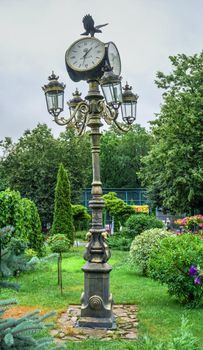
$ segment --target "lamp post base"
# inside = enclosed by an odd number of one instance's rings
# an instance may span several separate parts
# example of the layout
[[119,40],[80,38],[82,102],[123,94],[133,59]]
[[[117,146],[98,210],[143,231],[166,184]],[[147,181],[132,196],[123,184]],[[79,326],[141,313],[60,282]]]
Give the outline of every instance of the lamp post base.
[[98,319],[100,318],[86,317],[80,317],[79,321],[78,322],[78,326],[81,327],[95,328],[108,329],[116,329],[116,325],[115,321],[114,316],[111,318],[104,318]]
[[105,263],[95,263],[87,262],[85,266],[81,269],[84,271],[85,279],[85,285],[84,292],[81,297],[81,316],[78,321],[78,327],[104,328],[115,329],[115,320],[112,311],[112,302],[113,304],[112,296],[109,292],[109,274],[112,268],[109,264]]

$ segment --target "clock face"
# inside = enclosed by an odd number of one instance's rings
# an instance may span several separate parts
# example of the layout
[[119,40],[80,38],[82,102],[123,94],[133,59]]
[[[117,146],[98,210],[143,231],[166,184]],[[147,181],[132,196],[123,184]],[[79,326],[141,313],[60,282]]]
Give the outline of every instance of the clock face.
[[74,42],[66,52],[65,57],[66,62],[69,67],[76,71],[81,72],[88,71],[96,67],[101,63],[104,58],[105,54],[105,45],[101,41],[97,39],[92,37],[88,37],[88,38],[79,39],[78,41]]
[[113,42],[110,42],[106,45],[108,45],[107,49],[107,53],[108,59],[110,65],[113,69],[113,73],[119,76],[121,73],[121,63],[120,56],[118,50],[116,46]]

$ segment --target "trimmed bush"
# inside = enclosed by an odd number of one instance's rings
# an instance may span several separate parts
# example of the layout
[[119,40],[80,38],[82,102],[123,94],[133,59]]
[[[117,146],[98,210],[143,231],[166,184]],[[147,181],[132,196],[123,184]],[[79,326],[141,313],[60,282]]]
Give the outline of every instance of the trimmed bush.
[[48,242],[52,251],[52,252],[57,253],[59,254],[58,259],[58,285],[60,286],[61,292],[61,296],[62,294],[62,254],[63,252],[67,252],[70,248],[71,243],[66,236],[67,235],[61,234],[55,234],[49,238]]
[[76,231],[87,230],[89,225],[89,223],[91,219],[91,215],[89,213],[88,215],[87,209],[85,206],[81,205],[72,205],[72,213],[73,217],[74,225]]
[[129,217],[134,213],[134,209],[129,205],[125,203],[122,199],[118,198],[115,192],[110,192],[102,196],[105,202],[105,208],[110,215],[110,216],[114,217],[115,230],[116,230],[120,227],[118,226],[124,225],[124,224]]
[[126,236],[121,233],[118,233],[108,236],[108,244],[110,248],[116,250],[129,251],[131,244],[131,239],[130,239]]
[[137,234],[138,236],[141,232],[154,228],[163,228],[164,226],[163,222],[157,219],[153,216],[150,216],[146,214],[135,214],[131,216],[130,216],[128,220],[126,222],[126,227],[128,234],[129,237],[134,238]]
[[49,237],[48,242],[49,246],[50,244],[51,251],[55,253],[60,253],[58,254],[69,251],[70,247],[70,242],[64,234],[56,234],[56,235]]
[[73,246],[74,240],[74,233],[75,231],[73,223],[72,209],[70,199],[70,184],[67,171],[61,163],[57,175],[57,182],[55,190],[55,202],[54,215],[53,224],[51,230],[51,235],[60,234],[64,234]]
[[176,235],[165,238],[159,241],[159,246],[153,246],[148,263],[148,272],[151,277],[163,283],[167,284],[169,294],[176,297],[180,303],[187,304],[194,307],[198,305],[203,294],[203,240],[197,235],[195,235],[188,233],[181,235]]
[[129,258],[131,265],[135,267],[138,266],[138,267],[143,275],[147,275],[147,265],[150,254],[151,251],[154,246],[158,246],[159,241],[164,238],[175,234],[171,232],[160,228],[155,228],[153,229],[147,230],[136,236],[133,241],[130,248],[130,253]]

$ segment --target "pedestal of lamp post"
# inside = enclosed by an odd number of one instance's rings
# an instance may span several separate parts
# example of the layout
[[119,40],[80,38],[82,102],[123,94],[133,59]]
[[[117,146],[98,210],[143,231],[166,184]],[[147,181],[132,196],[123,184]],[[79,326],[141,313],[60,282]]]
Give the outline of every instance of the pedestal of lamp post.
[[109,274],[112,269],[110,265],[106,263],[102,264],[88,262],[82,269],[84,272],[85,285],[84,292],[81,299],[82,304],[81,307],[81,316],[79,320],[79,326],[85,327],[100,328],[115,328],[115,322],[114,317],[112,311],[112,296],[109,292]]
[[115,321],[112,311],[112,302],[113,304],[112,296],[110,292],[110,274],[112,267],[106,262],[110,257],[110,251],[105,241],[106,233],[102,226],[102,209],[104,206],[104,202],[100,195],[97,198],[95,195],[88,205],[92,208],[92,226],[89,233],[89,242],[86,247],[86,251],[84,256],[87,262],[82,268],[84,275],[84,291],[81,297],[81,316],[77,324],[82,327],[103,328],[116,328]]

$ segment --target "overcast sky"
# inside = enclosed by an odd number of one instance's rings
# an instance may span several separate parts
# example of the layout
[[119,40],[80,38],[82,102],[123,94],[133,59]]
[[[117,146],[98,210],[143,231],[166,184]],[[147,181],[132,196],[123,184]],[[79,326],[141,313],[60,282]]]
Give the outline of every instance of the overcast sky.
[[[137,122],[144,126],[148,125],[148,121],[153,119],[155,113],[159,112],[161,100],[161,93],[154,84],[155,75],[158,70],[166,72],[171,71],[168,56],[183,53],[190,55],[202,51],[203,35],[203,0],[197,0],[102,0],[0,0],[0,107],[0,140],[7,136],[11,136],[15,140],[20,137],[25,129],[32,129],[39,123],[47,123],[56,135],[64,129],[53,123],[46,109],[44,96],[41,86],[45,84],[52,70],[60,76],[60,80],[66,84],[65,97],[67,101],[77,85],[70,80],[65,68],[64,59],[65,52],[72,42],[80,38],[80,34],[84,31],[82,24],[82,17],[90,12],[97,24],[109,23],[109,25],[103,28],[103,33],[96,36],[103,42],[114,41],[121,54],[123,83],[127,80],[140,97],[138,103]],[[83,95],[87,92],[87,85],[84,81],[77,84]],[[62,114],[68,113],[68,108]]]

